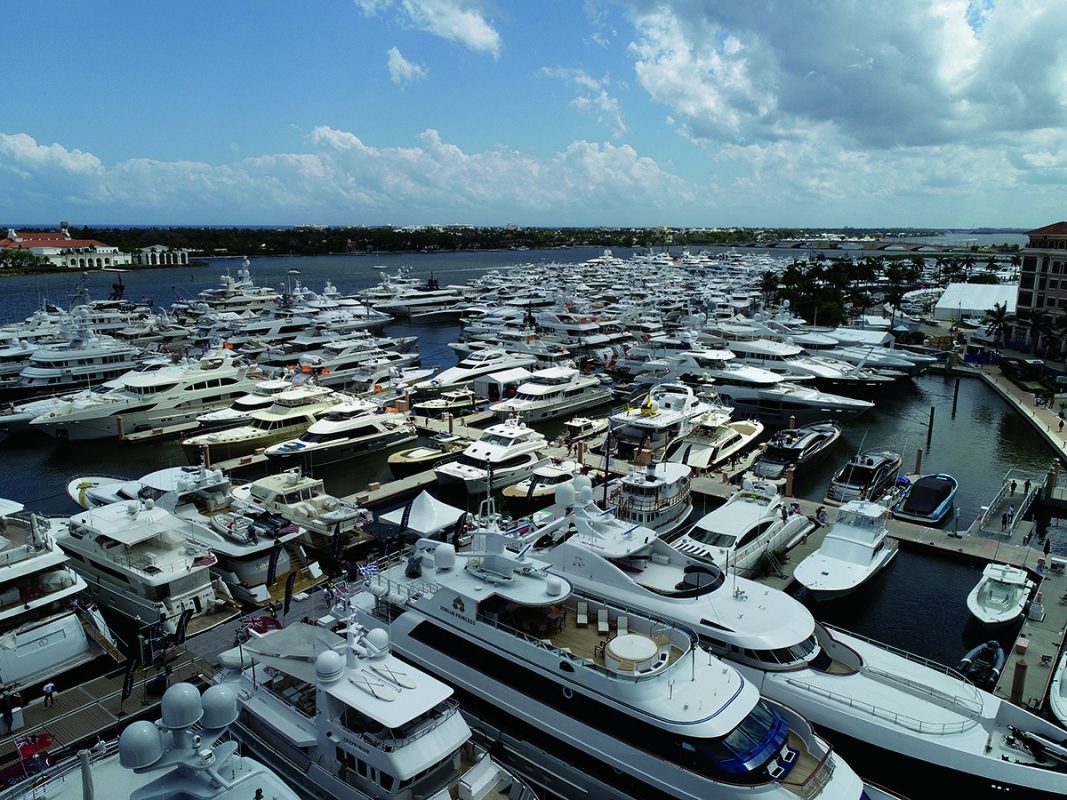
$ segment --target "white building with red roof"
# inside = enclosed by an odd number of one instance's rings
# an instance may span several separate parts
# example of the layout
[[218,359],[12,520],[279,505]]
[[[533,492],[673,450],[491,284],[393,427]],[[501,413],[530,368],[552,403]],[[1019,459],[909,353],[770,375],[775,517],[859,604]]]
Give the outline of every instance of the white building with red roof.
[[74,239],[65,227],[57,231],[17,232],[13,229],[8,229],[6,238],[0,239],[0,249],[7,250],[23,249],[48,259],[53,265],[77,269],[99,269],[131,264],[131,256],[120,251],[118,247],[106,244],[94,239]]

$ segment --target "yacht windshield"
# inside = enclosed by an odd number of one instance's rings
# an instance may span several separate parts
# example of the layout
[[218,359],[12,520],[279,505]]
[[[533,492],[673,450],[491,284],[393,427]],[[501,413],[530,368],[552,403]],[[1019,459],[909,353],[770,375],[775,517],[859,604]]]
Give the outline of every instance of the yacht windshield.
[[848,464],[841,471],[836,478],[836,482],[847,486],[861,488],[867,486],[871,481],[874,475],[874,469],[869,466],[864,466],[852,464]]
[[694,742],[697,751],[713,760],[718,771],[730,775],[731,779],[741,782],[762,782],[768,780],[768,768],[774,764],[788,768],[786,764],[778,762],[778,757],[788,737],[788,724],[774,711],[761,700],[738,726],[725,736],[718,739]]
[[737,538],[735,535],[719,532],[696,525],[690,531],[688,535],[691,539],[709,546],[721,548],[728,548],[732,547]]

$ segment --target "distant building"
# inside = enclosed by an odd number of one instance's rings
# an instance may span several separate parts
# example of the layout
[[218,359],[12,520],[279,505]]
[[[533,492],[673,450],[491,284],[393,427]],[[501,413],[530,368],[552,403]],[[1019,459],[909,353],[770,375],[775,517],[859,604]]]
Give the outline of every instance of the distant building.
[[7,250],[25,249],[38,256],[42,256],[54,265],[74,269],[97,269],[130,264],[132,259],[129,254],[121,252],[119,248],[91,239],[74,239],[65,227],[57,231],[29,232],[17,232],[13,229],[8,229],[6,238],[0,240],[0,248]]
[[164,266],[169,265],[180,266],[189,264],[189,250],[184,248],[172,248],[162,245],[154,245],[142,248],[134,252],[134,264],[154,266],[160,265]]
[[947,321],[955,319],[984,318],[987,311],[991,310],[994,305],[1005,305],[1008,313],[1015,313],[1017,288],[1014,284],[1000,285],[964,283],[950,283],[942,294],[935,306],[933,316],[935,320]]
[[1021,251],[1020,283],[1018,289],[1016,313],[1017,323],[1014,327],[1011,338],[1022,341],[1027,339],[1029,334],[1028,323],[1034,310],[1045,309],[1054,317],[1067,313],[1067,220],[1056,223],[1026,232],[1029,242]]

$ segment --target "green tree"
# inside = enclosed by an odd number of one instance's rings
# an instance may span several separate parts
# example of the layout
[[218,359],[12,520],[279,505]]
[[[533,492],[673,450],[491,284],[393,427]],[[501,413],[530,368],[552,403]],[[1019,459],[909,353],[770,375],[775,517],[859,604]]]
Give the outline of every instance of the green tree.
[[994,304],[993,308],[986,311],[984,320],[986,329],[990,336],[992,336],[996,346],[1001,346],[1003,343],[1003,338],[1007,328],[1011,323],[1015,321],[1015,316],[1007,311],[1007,303]]

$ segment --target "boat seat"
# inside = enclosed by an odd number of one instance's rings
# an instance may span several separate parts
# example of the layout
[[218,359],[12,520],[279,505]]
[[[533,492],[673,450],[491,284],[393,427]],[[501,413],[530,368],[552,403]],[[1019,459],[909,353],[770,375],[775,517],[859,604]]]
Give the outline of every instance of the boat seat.
[[597,624],[599,633],[603,633],[605,634],[610,632],[609,618],[607,609],[601,609],[598,611]]
[[619,615],[616,622],[617,632],[620,636],[628,634],[628,617],[625,615]]
[[588,624],[588,603],[585,601],[578,601],[577,606],[576,617],[575,622],[576,626],[583,627]]

